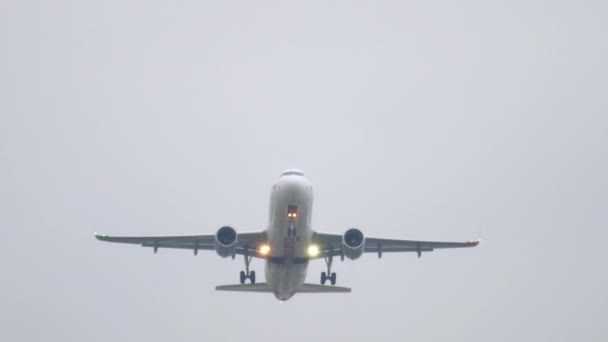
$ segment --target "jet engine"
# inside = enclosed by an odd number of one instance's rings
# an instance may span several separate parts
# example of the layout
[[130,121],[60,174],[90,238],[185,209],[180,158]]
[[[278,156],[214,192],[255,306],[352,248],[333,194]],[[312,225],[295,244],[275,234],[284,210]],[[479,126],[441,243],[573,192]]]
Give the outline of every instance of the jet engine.
[[352,260],[359,258],[362,254],[364,250],[365,242],[365,238],[363,234],[360,230],[355,228],[351,228],[346,231],[343,237],[342,248],[344,256]]
[[218,255],[224,258],[228,257],[233,255],[236,249],[237,245],[237,233],[235,229],[228,226],[224,226],[219,229],[215,235],[215,249]]

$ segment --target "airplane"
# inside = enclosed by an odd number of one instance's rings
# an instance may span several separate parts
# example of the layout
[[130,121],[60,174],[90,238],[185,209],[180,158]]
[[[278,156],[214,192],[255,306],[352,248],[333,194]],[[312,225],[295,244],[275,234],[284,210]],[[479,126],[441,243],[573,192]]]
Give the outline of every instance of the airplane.
[[[240,284],[216,286],[216,291],[233,291],[271,293],[281,302],[289,299],[297,293],[344,293],[351,292],[351,288],[335,286],[337,278],[336,273],[331,271],[332,264],[334,257],[339,257],[342,261],[346,258],[353,260],[358,259],[364,253],[375,253],[380,259],[384,253],[403,252],[415,252],[419,258],[423,252],[431,252],[435,249],[473,247],[479,245],[480,240],[464,242],[440,242],[390,239],[366,237],[360,229],[350,228],[343,234],[316,232],[311,225],[313,198],[313,190],[311,182],[305,177],[303,172],[297,169],[286,169],[280,176],[276,182],[272,185],[268,228],[264,231],[239,233],[233,227],[225,226],[219,228],[215,234],[180,236],[121,237],[95,233],[95,237],[100,241],[134,244],[152,248],[155,254],[159,248],[168,248],[192,250],[196,257],[199,250],[215,250],[220,257],[234,259],[236,255],[243,255],[246,269],[240,272]],[[324,258],[327,270],[320,274],[320,284],[305,283],[309,261]],[[249,268],[253,257],[265,260],[265,283],[256,283],[256,273]],[[325,285],[327,281],[332,285]]]

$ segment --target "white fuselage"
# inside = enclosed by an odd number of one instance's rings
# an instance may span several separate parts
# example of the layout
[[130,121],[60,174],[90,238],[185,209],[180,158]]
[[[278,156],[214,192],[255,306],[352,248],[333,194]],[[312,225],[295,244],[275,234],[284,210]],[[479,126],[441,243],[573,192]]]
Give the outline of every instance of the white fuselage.
[[311,219],[313,199],[312,184],[303,175],[287,173],[281,176],[272,187],[270,206],[269,226],[266,231],[270,249],[265,269],[265,275],[267,283],[274,293],[276,298],[283,301],[289,299],[304,284],[308,263],[308,251],[313,233],[311,226]]

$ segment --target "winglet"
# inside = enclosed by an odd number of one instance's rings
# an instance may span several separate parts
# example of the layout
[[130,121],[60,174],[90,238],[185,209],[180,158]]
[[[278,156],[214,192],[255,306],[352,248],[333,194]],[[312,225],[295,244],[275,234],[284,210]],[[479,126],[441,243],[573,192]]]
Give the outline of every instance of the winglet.
[[100,234],[96,232],[94,234],[95,238],[99,240],[103,240],[107,239],[108,235],[106,234]]
[[471,246],[476,246],[481,242],[481,238],[479,238],[476,240],[467,241],[467,243]]

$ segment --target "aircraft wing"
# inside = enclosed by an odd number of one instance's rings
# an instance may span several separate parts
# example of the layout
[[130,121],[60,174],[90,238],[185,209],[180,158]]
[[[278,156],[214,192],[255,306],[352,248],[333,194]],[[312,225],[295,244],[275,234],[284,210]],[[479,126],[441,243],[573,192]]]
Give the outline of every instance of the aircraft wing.
[[[431,252],[436,249],[476,247],[480,242],[480,240],[461,242],[438,242],[432,241],[410,240],[389,239],[381,238],[365,237],[364,253],[377,253],[380,257],[382,253],[403,252],[416,252],[420,258],[421,252]],[[317,232],[313,236],[313,241],[320,245],[320,253],[318,258],[333,256],[342,256],[342,243],[343,235],[338,234],[322,233]]]
[[[169,236],[113,236],[95,233],[95,237],[101,241],[120,243],[135,244],[144,247],[149,247],[154,248],[155,253],[160,248],[185,249],[192,250],[195,255],[201,250],[215,250],[215,234],[199,235]],[[248,232],[238,234],[237,243],[235,254],[252,256],[265,259],[266,257],[258,252],[259,246],[267,242],[267,237],[265,232]]]

